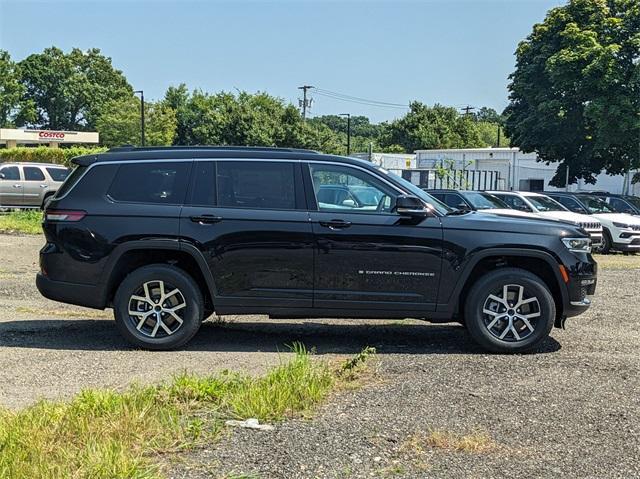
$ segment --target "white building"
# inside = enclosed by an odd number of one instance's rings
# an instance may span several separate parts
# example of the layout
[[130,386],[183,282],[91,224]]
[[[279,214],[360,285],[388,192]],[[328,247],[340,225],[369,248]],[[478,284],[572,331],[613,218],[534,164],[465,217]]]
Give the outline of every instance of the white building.
[[[565,188],[556,188],[549,186],[549,182],[555,173],[558,163],[547,165],[542,162],[537,162],[537,153],[525,153],[516,148],[471,148],[461,149],[416,150],[416,169],[432,169],[439,165],[451,164],[455,170],[468,170],[497,171],[501,179],[500,183],[504,189],[509,189],[531,191],[550,191],[565,190]],[[630,179],[633,175],[619,175],[613,176],[603,173],[597,176],[596,184],[588,184],[581,180],[576,184],[569,185],[569,191],[581,191],[604,190],[614,193],[621,193],[626,190],[625,182],[631,194],[640,195],[640,184],[630,185]]]

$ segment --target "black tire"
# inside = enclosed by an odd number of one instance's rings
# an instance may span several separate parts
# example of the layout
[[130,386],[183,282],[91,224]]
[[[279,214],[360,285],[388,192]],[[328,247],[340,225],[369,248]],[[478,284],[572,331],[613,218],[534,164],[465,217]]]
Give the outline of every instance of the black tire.
[[[543,280],[528,271],[516,268],[503,268],[486,273],[472,287],[465,304],[465,324],[472,338],[481,346],[489,351],[501,353],[516,353],[528,351],[535,348],[549,335],[556,317],[556,306],[552,295]],[[532,297],[536,299],[516,309],[517,303],[507,299],[520,293],[521,286],[525,301]],[[504,306],[490,297],[500,295],[499,299],[504,298],[504,288],[507,284],[507,297]],[[504,338],[500,339],[500,333],[508,330]],[[488,306],[490,314],[484,312]],[[508,314],[512,315],[510,320]],[[532,317],[539,313],[537,317]]]
[[602,254],[609,254],[611,251],[613,247],[613,242],[612,237],[608,229],[604,228],[603,227],[602,244],[600,248],[599,247],[599,252]]
[[[151,350],[172,350],[185,345],[198,331],[203,319],[204,303],[201,291],[191,276],[177,267],[163,264],[155,264],[139,268],[130,273],[119,286],[114,299],[114,314],[118,330],[127,341],[135,346]],[[142,297],[141,291],[148,292],[144,297],[151,296],[153,301],[138,301],[131,296]],[[166,303],[153,303],[162,291],[166,292]],[[136,315],[129,314],[131,305],[135,306]],[[158,315],[160,315],[160,326],[156,325]],[[173,315],[169,313],[169,309],[176,309]],[[181,319],[182,323],[174,319],[176,315]],[[165,305],[174,307],[164,309]],[[177,293],[168,295],[177,289]],[[164,327],[174,331],[170,333]],[[158,313],[155,308],[161,308]]]

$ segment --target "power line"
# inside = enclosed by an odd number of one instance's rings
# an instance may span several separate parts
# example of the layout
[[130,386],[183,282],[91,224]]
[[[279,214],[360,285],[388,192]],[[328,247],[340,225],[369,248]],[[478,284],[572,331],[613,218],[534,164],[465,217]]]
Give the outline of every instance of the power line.
[[338,97],[346,100],[351,100],[380,105],[385,106],[391,106],[396,107],[409,108],[409,104],[405,104],[374,100],[364,98],[345,94],[324,89],[315,87],[315,91],[336,97]]
[[324,97],[351,103],[354,103],[368,106],[372,106],[381,108],[396,109],[401,109],[405,110],[409,109],[409,105],[397,106],[385,105],[364,101],[348,99],[341,97],[320,92],[316,92],[317,95]]

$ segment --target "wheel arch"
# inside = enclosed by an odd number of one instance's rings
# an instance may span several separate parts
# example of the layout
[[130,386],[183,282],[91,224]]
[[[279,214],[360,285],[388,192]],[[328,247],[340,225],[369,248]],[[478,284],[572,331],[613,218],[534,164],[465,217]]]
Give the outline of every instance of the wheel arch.
[[455,289],[449,300],[450,310],[452,316],[464,319],[464,307],[471,285],[487,272],[504,267],[510,267],[519,268],[530,272],[541,278],[550,290],[556,304],[556,326],[560,325],[564,314],[564,310],[569,300],[559,267],[561,263],[553,256],[545,251],[535,250],[509,249],[494,249],[477,253],[465,268]]
[[213,278],[206,261],[202,254],[195,246],[172,240],[139,240],[122,244],[116,247],[103,271],[104,283],[103,281],[104,301],[105,306],[111,305],[118,286],[129,273],[140,267],[151,264],[172,264],[188,273],[197,283],[202,293],[206,307],[213,309],[213,303],[216,291]]

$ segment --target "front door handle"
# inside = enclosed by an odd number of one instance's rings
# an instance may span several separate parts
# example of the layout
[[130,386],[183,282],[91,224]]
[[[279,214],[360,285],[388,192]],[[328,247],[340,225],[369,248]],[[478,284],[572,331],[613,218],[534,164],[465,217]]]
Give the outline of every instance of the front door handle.
[[23,186],[20,184],[16,184],[12,185],[14,188],[20,188]]
[[333,230],[337,230],[347,228],[351,226],[352,224],[351,222],[337,219],[333,219],[335,220],[325,221],[320,221],[319,224],[324,227],[327,227]]
[[191,221],[202,225],[207,224],[214,224],[220,222],[223,218],[219,216],[211,215],[200,215],[198,216],[191,216],[190,219]]

